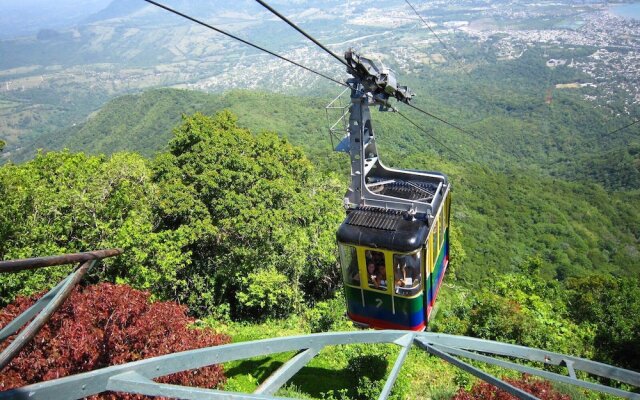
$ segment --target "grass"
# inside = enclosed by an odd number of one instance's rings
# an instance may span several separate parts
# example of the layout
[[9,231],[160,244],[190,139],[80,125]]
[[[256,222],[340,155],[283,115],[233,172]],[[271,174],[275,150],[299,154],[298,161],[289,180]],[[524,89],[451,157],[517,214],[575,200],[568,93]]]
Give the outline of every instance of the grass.
[[[398,352],[397,347],[393,345],[347,345],[345,346],[333,346],[325,348],[292,378],[288,383],[296,388],[296,392],[315,399],[326,398],[332,392],[344,392],[354,395],[358,393],[359,385],[358,377],[354,376],[354,370],[361,366],[358,362],[364,360],[368,370],[357,374],[368,377],[371,381],[376,381],[387,376],[393,365],[394,356],[388,357],[393,351]],[[273,354],[269,356],[231,362],[224,365],[228,381],[226,389],[240,392],[251,393],[267,378],[294,355],[294,352]],[[284,391],[290,390],[289,386]]]
[[[401,348],[392,344],[356,344],[326,347],[292,378],[288,381],[287,385],[274,394],[278,396],[309,399],[329,399],[368,398],[375,393],[376,398],[393,366]],[[456,369],[440,359],[431,356],[415,346],[410,351],[397,380],[391,398],[404,399],[426,399],[449,398],[458,389],[454,382]],[[206,325],[230,336],[234,343],[310,333],[309,323],[302,317],[296,315],[284,320],[272,320],[261,323],[231,322],[220,323],[209,319],[204,321]],[[225,373],[228,379],[225,390],[247,393],[253,392],[264,380],[295,355],[294,351],[224,363]],[[340,331],[356,330],[344,316],[340,315],[333,328]]]
[[[342,400],[377,398],[400,352],[400,347],[393,344],[352,344],[326,347],[274,394],[283,397],[309,399]],[[449,399],[461,388],[469,390],[479,379],[432,355],[414,345],[410,350],[395,383],[390,399],[430,400]],[[341,297],[337,296],[328,306],[297,313],[284,320],[270,320],[260,323],[221,321],[213,318],[204,319],[203,324],[230,336],[235,343],[281,337],[309,334],[318,321],[329,316],[332,322],[325,330],[342,331],[356,330],[345,316]],[[234,361],[223,364],[228,379],[225,389],[233,392],[251,393],[274,372],[294,356],[296,352],[285,352],[247,359]],[[446,328],[447,309],[465,295],[455,285],[443,286],[440,298],[440,307],[444,310],[436,317]],[[612,397],[580,389],[569,385],[553,384],[556,389],[576,399],[608,399]],[[470,360],[463,360],[497,377],[521,378],[519,372]],[[317,309],[323,309],[327,314],[318,314]]]
[[[391,344],[355,344],[326,347],[279,390],[275,395],[294,398],[340,400],[377,397],[396,360],[401,347]],[[457,391],[459,386],[470,386],[476,380],[439,358],[432,356],[414,345],[409,352],[394,386],[391,398],[400,399],[448,399]],[[270,320],[260,323],[221,321],[213,318],[204,319],[203,323],[219,332],[229,335],[234,343],[306,334],[311,333],[312,320],[318,316],[309,310],[282,320]],[[251,393],[274,372],[295,355],[295,351],[225,363],[224,367],[227,378],[226,390],[245,393]],[[341,296],[336,297],[329,308],[332,321],[330,331],[343,331],[356,330],[344,314]]]
[[450,398],[458,389],[458,385],[454,382],[456,377],[459,373],[457,369],[446,362],[436,357],[431,356],[421,349],[414,347],[410,351],[399,376],[397,385],[402,384],[406,385],[406,398],[419,400],[424,399]]
[[[347,361],[341,349],[327,348],[314,358],[306,367],[301,370],[289,381],[289,385],[281,390],[287,393],[293,392],[314,398],[322,398],[324,394],[333,389],[345,389],[356,390],[346,368]],[[225,374],[228,378],[226,389],[246,393],[251,393],[267,378],[281,366],[294,356],[296,352],[287,352],[274,354],[267,356],[229,362],[224,364]],[[262,323],[253,324],[244,322],[239,323],[229,322],[221,324],[208,321],[206,322],[218,331],[229,335],[234,343],[297,335],[311,333],[303,318],[296,316],[283,320],[272,320]]]

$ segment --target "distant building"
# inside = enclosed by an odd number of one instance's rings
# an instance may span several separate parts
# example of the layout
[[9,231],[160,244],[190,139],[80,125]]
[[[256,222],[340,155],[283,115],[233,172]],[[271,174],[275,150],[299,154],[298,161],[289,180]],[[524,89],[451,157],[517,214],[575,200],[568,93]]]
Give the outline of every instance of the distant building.
[[565,65],[567,61],[568,60],[562,59],[550,59],[546,62],[546,66],[552,68],[559,66]]

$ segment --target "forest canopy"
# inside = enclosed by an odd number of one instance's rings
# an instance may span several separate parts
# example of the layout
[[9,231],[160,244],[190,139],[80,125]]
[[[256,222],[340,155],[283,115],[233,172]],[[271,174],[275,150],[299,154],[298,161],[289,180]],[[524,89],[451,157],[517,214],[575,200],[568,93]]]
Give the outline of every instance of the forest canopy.
[[[64,151],[39,154],[34,160],[20,165],[9,164],[0,168],[0,251],[4,260],[112,247],[124,248],[124,256],[104,261],[104,265],[93,273],[92,280],[126,283],[136,288],[152,291],[158,298],[175,300],[188,305],[193,315],[208,315],[221,308],[252,317],[265,315],[262,311],[274,306],[268,299],[284,295],[289,305],[288,314],[303,302],[327,297],[338,284],[333,234],[341,220],[340,183],[335,177],[319,175],[301,151],[270,131],[255,135],[237,126],[236,117],[227,111],[212,117],[196,114],[185,118],[176,129],[168,151],[149,161],[134,153],[117,153],[109,157]],[[49,287],[68,273],[70,267],[0,276],[3,303],[7,305],[17,294],[28,295]],[[266,270],[273,271],[272,281],[263,281],[258,300],[245,293],[238,302],[238,289],[243,283]]]
[[[127,151],[106,156],[62,151],[43,153],[26,163],[0,166],[0,255],[4,260],[116,247],[125,249],[122,256],[106,260],[89,275],[88,283],[111,282],[149,291],[152,299],[176,301],[187,306],[190,316],[230,322],[255,323],[301,317],[308,331],[321,331],[345,326],[334,234],[344,215],[341,201],[347,178],[308,158],[303,150],[271,131],[255,133],[241,126],[233,113],[224,110],[211,117],[200,113],[182,117],[165,149],[151,159]],[[479,337],[554,350],[638,369],[640,310],[638,246],[640,211],[633,205],[637,192],[608,192],[596,184],[569,182],[516,169],[498,172],[473,164],[456,165],[440,158],[434,164],[447,173],[453,182],[451,261],[432,330]],[[4,307],[22,295],[30,295],[52,287],[70,271],[70,266],[0,276],[0,297]],[[391,164],[409,168],[435,162],[421,152],[405,158],[390,156]]]

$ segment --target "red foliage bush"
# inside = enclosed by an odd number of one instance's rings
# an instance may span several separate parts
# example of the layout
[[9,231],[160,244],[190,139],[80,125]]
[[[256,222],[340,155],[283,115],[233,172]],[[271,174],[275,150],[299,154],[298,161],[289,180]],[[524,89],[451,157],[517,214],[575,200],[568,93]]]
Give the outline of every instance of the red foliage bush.
[[[570,396],[560,393],[553,389],[549,382],[537,379],[533,379],[530,375],[524,375],[518,380],[508,378],[503,380],[510,384],[535,396],[542,400],[571,400]],[[518,400],[516,397],[486,382],[478,382],[472,388],[470,393],[461,388],[451,400]]]
[[[150,294],[133,289],[127,286],[103,283],[76,289],[38,334],[0,374],[0,391],[109,366],[176,352],[228,343],[230,338],[208,330],[187,328],[194,321],[186,315],[186,307],[170,302],[149,302]],[[196,370],[183,372],[159,378],[160,382],[211,388],[220,386],[225,380],[222,367],[215,365]],[[39,296],[31,298],[19,298],[0,312],[0,326],[4,326],[34,303]],[[105,393],[98,398],[140,398],[140,396]],[[4,349],[9,343],[0,344],[0,350]]]

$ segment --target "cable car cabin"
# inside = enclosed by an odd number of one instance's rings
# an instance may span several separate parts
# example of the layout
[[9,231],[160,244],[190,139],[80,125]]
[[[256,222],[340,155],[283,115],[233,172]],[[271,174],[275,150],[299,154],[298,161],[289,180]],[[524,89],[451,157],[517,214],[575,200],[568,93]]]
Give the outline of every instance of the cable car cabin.
[[[371,207],[360,207],[348,210],[346,218],[337,232],[348,317],[357,324],[382,329],[400,329],[420,331],[426,329],[449,259],[449,222],[450,198],[448,189],[440,196],[435,196],[438,204],[434,204],[433,218],[417,219],[405,212]],[[409,190],[406,184],[401,189]]]
[[[351,161],[351,182],[343,201],[348,215],[337,232],[348,316],[358,324],[384,329],[424,330],[427,324],[449,260],[449,235],[450,185],[446,176],[440,173],[388,168],[380,161],[369,106],[377,105],[381,111],[396,111],[389,103],[390,97],[408,104],[414,94],[406,87],[398,85],[393,71],[349,49],[345,54],[347,70],[353,77],[346,82],[351,91],[348,124],[339,129],[346,133],[335,150],[348,153]],[[344,111],[333,127],[346,122]],[[327,110],[338,101],[339,96],[326,107]]]

